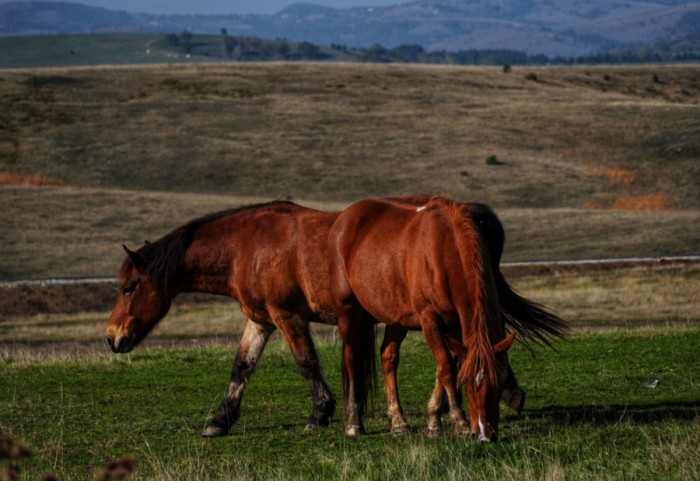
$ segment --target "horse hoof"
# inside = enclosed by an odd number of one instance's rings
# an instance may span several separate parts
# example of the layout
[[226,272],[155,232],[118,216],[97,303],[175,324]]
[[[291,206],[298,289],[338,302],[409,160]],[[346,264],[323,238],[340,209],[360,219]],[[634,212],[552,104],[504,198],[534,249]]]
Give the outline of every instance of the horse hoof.
[[305,427],[305,431],[310,431],[318,427],[328,427],[330,424],[330,418],[325,416],[321,417],[317,417],[313,415],[308,418],[307,423]]
[[403,425],[396,426],[392,426],[391,429],[391,434],[396,437],[406,433],[410,432],[410,426],[407,424],[401,424]]
[[209,438],[227,436],[228,432],[229,431],[220,426],[210,425],[205,430],[202,434],[202,438],[203,437]]
[[438,426],[427,426],[424,431],[425,435],[430,438],[434,438],[438,436],[441,432],[441,428]]
[[364,430],[363,426],[349,426],[347,427],[346,428],[346,435],[350,436],[355,437],[365,434],[365,430]]

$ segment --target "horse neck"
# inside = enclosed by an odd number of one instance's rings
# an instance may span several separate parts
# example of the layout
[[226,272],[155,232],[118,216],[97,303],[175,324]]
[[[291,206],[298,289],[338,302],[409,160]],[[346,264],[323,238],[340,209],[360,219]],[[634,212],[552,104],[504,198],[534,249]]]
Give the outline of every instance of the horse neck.
[[206,228],[200,228],[185,252],[176,272],[176,291],[181,292],[199,292],[226,295],[230,295],[229,279],[231,262],[234,254],[233,250],[227,247],[230,243],[220,242],[221,236],[207,235]]

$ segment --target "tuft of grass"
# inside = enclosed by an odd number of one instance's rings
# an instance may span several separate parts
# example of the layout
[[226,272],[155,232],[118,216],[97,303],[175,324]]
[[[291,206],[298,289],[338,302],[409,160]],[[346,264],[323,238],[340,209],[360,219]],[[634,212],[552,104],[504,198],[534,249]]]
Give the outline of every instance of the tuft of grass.
[[486,159],[486,165],[493,166],[504,165],[504,163],[500,161],[496,155],[489,155]]

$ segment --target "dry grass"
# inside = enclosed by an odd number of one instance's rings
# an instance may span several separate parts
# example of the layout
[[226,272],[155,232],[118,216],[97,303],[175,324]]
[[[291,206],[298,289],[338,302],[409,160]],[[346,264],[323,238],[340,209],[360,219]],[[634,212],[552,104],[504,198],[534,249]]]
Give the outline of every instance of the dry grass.
[[[275,198],[348,201],[363,197],[422,192],[447,194],[459,199],[477,199],[499,207],[578,207],[615,198],[666,192],[678,208],[697,208],[698,103],[700,99],[700,69],[696,66],[669,67],[537,68],[538,82],[528,81],[518,68],[506,75],[500,69],[434,66],[327,64],[248,64],[54,69],[3,72],[0,86],[1,122],[6,125],[6,138],[0,139],[0,169],[23,175],[37,175],[77,186],[208,193]],[[600,168],[637,171],[633,185],[587,175],[591,161]],[[487,165],[485,158],[495,154],[502,165]],[[665,82],[653,83],[654,72]]]
[[[698,310],[700,303],[700,266],[691,266],[683,268],[656,268],[586,275],[567,275],[514,279],[513,284],[520,294],[548,306],[578,329],[635,328],[654,326],[697,326],[700,321]],[[243,331],[246,321],[237,304],[226,299],[206,304],[191,304],[183,297],[177,298],[170,312],[144,342],[145,346],[162,346],[166,340],[180,341],[188,345],[216,342],[230,343],[238,340]],[[6,349],[14,344],[13,353],[22,345],[50,345],[58,341],[90,344],[101,352],[105,346],[96,345],[104,335],[109,313],[92,313],[75,315],[55,315],[13,320],[0,323],[0,344],[4,344]],[[333,326],[311,325],[315,338],[338,340],[337,329]],[[71,353],[76,349],[64,347],[64,352]]]
[[[37,188],[0,185],[0,226],[0,278],[105,275],[115,274],[124,255],[121,245],[140,246],[146,239],[154,240],[187,221],[210,212],[271,199],[195,194],[182,194],[65,188]],[[653,212],[571,209],[506,209],[497,210],[506,230],[505,259],[533,259],[654,255],[694,252],[700,244],[700,231],[689,226],[700,226],[700,210]],[[347,203],[302,201],[306,206],[326,210],[338,210],[346,207]]]
[[585,328],[617,327],[636,328],[653,325],[696,325],[700,320],[698,309],[700,305],[700,266],[695,265],[686,268],[653,270],[641,269],[612,273],[589,275],[571,275],[516,279],[513,284],[525,296],[550,307],[574,326]]
[[[4,206],[0,211],[0,224],[4,225],[0,232],[0,278],[105,275],[115,274],[124,255],[121,245],[140,246],[146,239],[154,240],[189,220],[208,213],[241,205],[260,202],[271,199],[194,194],[177,194],[65,188],[32,188],[12,186],[0,186],[0,202]],[[325,202],[309,202],[311,207],[329,210],[340,209],[344,204]]]
[[[240,64],[7,70],[0,72],[0,171],[24,179],[51,179],[69,186],[59,189],[0,185],[0,278],[111,274],[122,259],[121,244],[136,246],[204,213],[261,200],[291,198],[315,207],[338,210],[357,198],[424,192],[446,194],[463,201],[480,201],[494,206],[504,222],[507,234],[506,259],[685,253],[696,251],[700,241],[699,179],[700,131],[700,67],[694,65],[661,67],[537,68],[538,82],[529,81],[517,68],[507,75],[499,69],[437,66],[314,64]],[[677,209],[669,212],[611,211],[607,208],[655,209],[660,207]],[[495,155],[501,162],[491,166],[485,159]]]

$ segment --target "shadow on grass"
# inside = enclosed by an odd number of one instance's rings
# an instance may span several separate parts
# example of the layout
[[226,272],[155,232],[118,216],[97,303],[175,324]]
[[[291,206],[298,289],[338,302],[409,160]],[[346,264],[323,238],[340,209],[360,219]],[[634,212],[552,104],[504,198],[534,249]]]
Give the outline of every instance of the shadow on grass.
[[596,426],[614,424],[621,422],[631,422],[643,424],[672,420],[682,420],[689,421],[698,417],[699,402],[668,402],[659,404],[599,405],[565,406],[551,406],[540,409],[530,410],[525,410],[524,414],[531,418],[544,418],[549,422],[565,426],[581,424],[588,424]]

